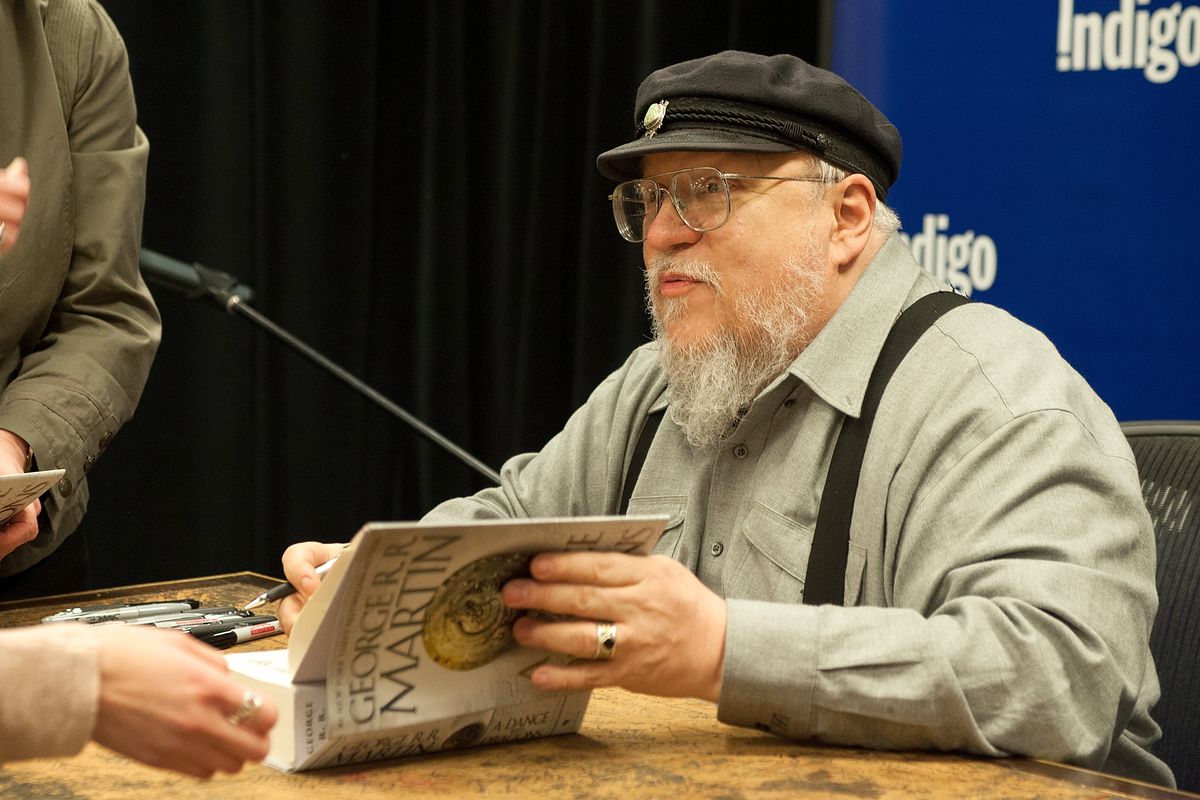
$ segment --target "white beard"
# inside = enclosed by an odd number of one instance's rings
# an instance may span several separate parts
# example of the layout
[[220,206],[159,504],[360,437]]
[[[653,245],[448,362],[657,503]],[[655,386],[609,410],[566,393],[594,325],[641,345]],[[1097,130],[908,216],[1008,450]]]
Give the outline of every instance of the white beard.
[[654,287],[663,271],[676,271],[705,280],[717,295],[721,295],[719,276],[706,262],[681,262],[665,256],[655,260],[647,272],[647,305],[660,349],[659,360],[671,390],[671,416],[696,448],[715,448],[725,439],[757,394],[776,377],[784,372],[811,338],[812,312],[822,293],[824,279],[812,265],[816,262],[815,242],[809,241],[805,252],[794,254],[782,264],[778,281],[769,288],[734,298],[734,311],[741,324],[740,330],[722,328],[706,335],[701,341],[686,346],[673,343],[666,331],[669,320],[687,313],[686,298],[664,301],[661,317],[653,301]]

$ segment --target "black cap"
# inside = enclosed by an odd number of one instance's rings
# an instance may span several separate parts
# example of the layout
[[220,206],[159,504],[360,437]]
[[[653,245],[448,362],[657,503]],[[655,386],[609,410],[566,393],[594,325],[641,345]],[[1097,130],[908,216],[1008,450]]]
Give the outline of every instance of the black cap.
[[641,177],[641,157],[655,152],[700,151],[779,153],[806,149],[849,172],[863,174],[871,180],[882,200],[898,175],[902,152],[899,132],[881,112],[841,77],[790,55],[767,56],[739,51],[728,51],[674,65],[652,72],[640,85],[635,104],[636,139],[599,155],[596,163],[601,173],[618,181]]

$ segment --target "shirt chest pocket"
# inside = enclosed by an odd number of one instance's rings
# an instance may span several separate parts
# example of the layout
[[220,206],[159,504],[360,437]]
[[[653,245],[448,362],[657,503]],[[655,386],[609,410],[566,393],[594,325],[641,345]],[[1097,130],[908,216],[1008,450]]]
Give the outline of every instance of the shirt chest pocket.
[[804,582],[813,536],[813,528],[804,526],[759,504],[755,504],[747,515],[739,531],[737,542],[739,553],[734,553],[733,567],[725,572],[723,584],[727,598],[762,600],[786,603],[800,603],[803,596]]
[[653,496],[655,497],[631,498],[626,512],[630,515],[664,515],[668,517],[662,537],[652,551],[656,554],[663,554],[679,560],[678,550],[683,526],[686,497],[674,496]]

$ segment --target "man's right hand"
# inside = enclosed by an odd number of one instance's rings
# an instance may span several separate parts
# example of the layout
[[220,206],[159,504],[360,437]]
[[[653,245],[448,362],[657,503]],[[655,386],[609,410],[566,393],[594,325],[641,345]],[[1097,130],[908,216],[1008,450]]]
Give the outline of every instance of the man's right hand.
[[317,566],[339,555],[345,548],[345,544],[337,544],[313,542],[304,542],[289,546],[283,554],[282,563],[286,580],[297,588],[297,592],[283,599],[280,603],[277,615],[283,625],[285,632],[290,633],[296,618],[307,601],[316,591],[320,584],[320,577],[315,570]]

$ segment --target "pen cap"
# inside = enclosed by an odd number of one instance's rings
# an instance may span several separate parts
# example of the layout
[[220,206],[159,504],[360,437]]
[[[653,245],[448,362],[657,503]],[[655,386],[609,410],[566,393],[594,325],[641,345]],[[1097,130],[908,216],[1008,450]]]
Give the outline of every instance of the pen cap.
[[223,620],[200,624],[188,627],[187,632],[196,637],[200,638],[244,627],[278,621],[274,615],[253,615],[230,620]]

